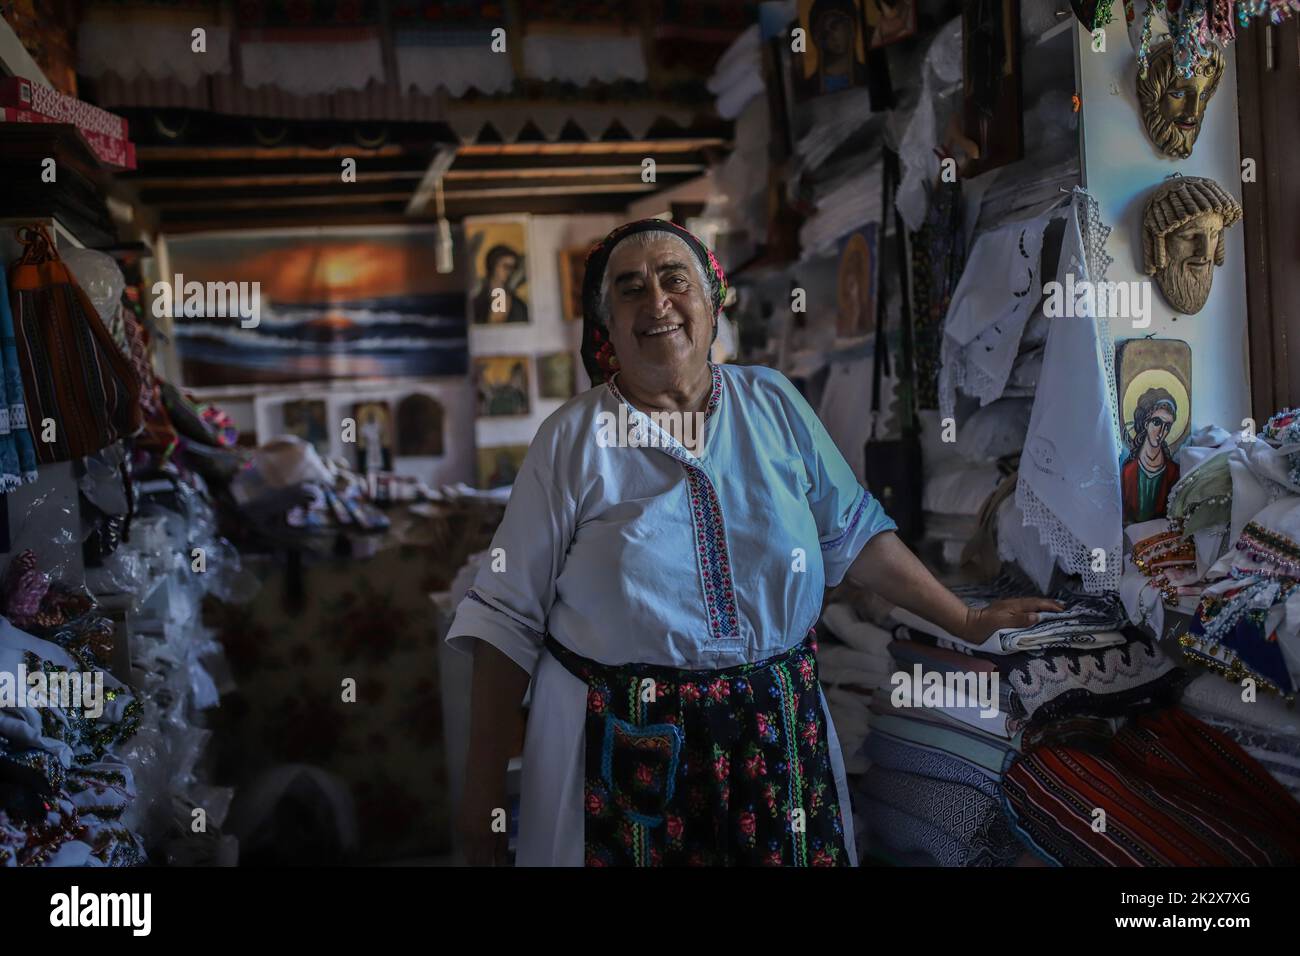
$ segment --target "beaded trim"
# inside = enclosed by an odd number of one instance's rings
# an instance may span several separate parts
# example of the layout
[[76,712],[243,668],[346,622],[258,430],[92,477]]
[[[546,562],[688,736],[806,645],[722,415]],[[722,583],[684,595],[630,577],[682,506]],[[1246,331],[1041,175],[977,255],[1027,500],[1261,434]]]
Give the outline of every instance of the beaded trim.
[[1196,558],[1195,544],[1174,531],[1168,531],[1146,538],[1134,545],[1132,552],[1133,564],[1148,577],[1153,571],[1167,567],[1190,564],[1194,567]]
[[1251,521],[1246,526],[1239,538],[1236,548],[1247,553],[1254,560],[1272,563],[1292,577],[1300,577],[1300,547],[1290,538]]
[[[1177,638],[1179,643],[1185,650],[1184,657],[1219,674],[1228,680],[1237,683],[1248,678],[1267,691],[1278,695],[1289,704],[1294,702],[1295,695],[1286,693],[1275,684],[1255,672],[1245,667],[1235,653],[1219,644],[1200,640],[1190,633],[1183,633]],[[1185,652],[1192,652],[1191,657]],[[1219,660],[1220,652],[1223,659]]]

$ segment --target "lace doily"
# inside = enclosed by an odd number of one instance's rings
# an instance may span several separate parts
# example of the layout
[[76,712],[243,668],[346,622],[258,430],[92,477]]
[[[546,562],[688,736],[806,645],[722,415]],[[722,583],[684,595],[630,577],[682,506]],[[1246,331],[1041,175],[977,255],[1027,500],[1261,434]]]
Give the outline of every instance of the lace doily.
[[[1098,201],[1077,185],[1074,189],[1074,199],[1081,207],[1079,221],[1088,276],[1093,282],[1103,282],[1114,259],[1106,250],[1106,242],[1113,229],[1102,221]],[[1111,413],[1115,429],[1117,456],[1123,453],[1123,429],[1117,395],[1115,353],[1113,338],[1108,317],[1102,316],[1096,320]]]

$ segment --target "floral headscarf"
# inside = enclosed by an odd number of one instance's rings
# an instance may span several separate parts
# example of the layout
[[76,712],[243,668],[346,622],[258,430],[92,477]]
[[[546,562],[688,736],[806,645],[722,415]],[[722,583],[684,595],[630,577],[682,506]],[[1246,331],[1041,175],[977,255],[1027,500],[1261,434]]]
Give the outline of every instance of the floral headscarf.
[[590,250],[586,258],[582,297],[583,307],[583,337],[581,349],[582,360],[593,385],[601,384],[619,368],[612,341],[599,318],[601,286],[610,255],[620,241],[635,233],[656,230],[666,231],[682,239],[699,260],[710,283],[709,293],[714,309],[714,336],[716,340],[718,326],[717,322],[727,290],[725,274],[711,251],[691,232],[667,220],[648,218],[627,223],[616,228]]

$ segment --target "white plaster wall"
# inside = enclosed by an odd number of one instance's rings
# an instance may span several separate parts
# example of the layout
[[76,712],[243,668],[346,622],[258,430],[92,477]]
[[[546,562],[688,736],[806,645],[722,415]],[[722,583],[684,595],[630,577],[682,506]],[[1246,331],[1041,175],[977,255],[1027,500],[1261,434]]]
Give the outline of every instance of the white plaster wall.
[[[434,487],[461,482],[473,485],[475,468],[472,425],[475,399],[468,378],[444,378],[365,383],[336,382],[325,390],[266,395],[256,398],[259,443],[265,443],[283,432],[283,404],[299,398],[314,398],[326,401],[327,422],[335,426],[353,415],[355,403],[367,401],[387,402],[394,417],[394,429],[399,402],[411,394],[427,395],[439,403],[443,410],[443,455],[435,457],[394,457],[393,466],[395,473],[417,477]],[[356,467],[355,445],[343,444],[341,428],[331,428],[330,457],[340,457]]]
[[[1212,101],[1192,155],[1186,161],[1166,158],[1151,145],[1141,120],[1136,93],[1136,57],[1120,16],[1106,30],[1106,52],[1093,52],[1089,33],[1076,29],[1079,51],[1084,139],[1084,183],[1099,203],[1103,220],[1113,228],[1107,248],[1115,260],[1108,273],[1109,280],[1128,281],[1147,279],[1142,270],[1141,223],[1143,206],[1150,192],[1172,172],[1211,178],[1240,200],[1242,191],[1237,108],[1235,49],[1226,50],[1227,70]],[[1194,316],[1177,316],[1152,281],[1152,319],[1150,328],[1134,329],[1130,323],[1114,320],[1111,328],[1116,340],[1149,336],[1185,340],[1192,349],[1192,427],[1213,423],[1236,430],[1249,411],[1244,232],[1240,222],[1225,234],[1225,265],[1215,270],[1212,290],[1204,308]]]

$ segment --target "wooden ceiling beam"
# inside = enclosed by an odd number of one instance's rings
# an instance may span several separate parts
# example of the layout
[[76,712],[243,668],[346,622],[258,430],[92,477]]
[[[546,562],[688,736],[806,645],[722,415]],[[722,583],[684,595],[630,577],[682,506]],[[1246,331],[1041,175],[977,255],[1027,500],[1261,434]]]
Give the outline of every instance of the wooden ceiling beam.
[[[293,174],[288,173],[221,176],[162,176],[150,175],[129,180],[132,185],[141,190],[180,190],[199,189],[206,190],[257,187],[292,187],[341,184],[340,171],[336,170],[326,173]],[[357,171],[357,184],[396,182],[408,181],[418,182],[423,172],[418,170],[371,171],[360,165]]]
[[[161,208],[178,208],[194,201],[228,202],[240,200],[288,203],[297,200],[310,201],[322,197],[344,197],[347,202],[363,201],[356,197],[387,197],[398,194],[403,187],[401,183],[360,179],[355,183],[342,184],[336,178],[299,184],[280,181],[265,183],[249,177],[251,183],[196,179],[193,183],[162,180],[159,187],[140,189],[141,202]],[[655,183],[642,183],[639,168],[617,175],[588,175],[581,178],[534,176],[527,170],[520,170],[518,177],[475,179],[448,179],[444,187],[444,197],[469,198],[498,196],[557,195],[582,195],[586,193],[621,191],[631,193],[649,192],[674,186],[693,178],[695,174],[675,173],[660,167]],[[410,190],[399,194],[410,196],[415,188]]]
[[[444,175],[444,182],[522,178],[536,179],[547,178],[578,178],[619,175],[640,178],[642,171],[640,162],[633,164],[625,164],[557,166],[550,165],[534,167],[523,165],[513,165],[500,168],[462,168],[456,165]],[[656,161],[656,174],[697,175],[706,170],[707,166],[702,163],[661,163]]]
[[539,155],[551,156],[571,154],[584,155],[603,153],[648,155],[652,153],[687,152],[726,145],[727,140],[721,137],[702,137],[663,138],[648,140],[579,142],[559,142],[488,144],[467,144],[458,148],[458,158],[468,156],[512,156]]
[[349,144],[326,147],[312,147],[299,145],[269,147],[253,146],[137,145],[137,159],[140,164],[168,161],[176,161],[189,163],[228,160],[297,160],[331,158],[337,159],[366,157],[383,158],[399,157],[414,152],[427,151],[431,154],[434,144],[388,144],[373,149]]
[[370,205],[391,202],[405,202],[409,197],[409,192],[368,193],[359,191],[351,193],[343,189],[317,195],[281,196],[261,196],[244,198],[228,197],[198,200],[194,199],[177,200],[161,203],[149,197],[145,197],[146,202],[160,209],[165,219],[175,210],[218,210],[255,209],[277,207],[313,207],[343,205]]
[[659,183],[643,183],[638,180],[619,183],[597,184],[578,184],[558,186],[508,187],[444,190],[444,201],[502,198],[520,198],[532,196],[579,196],[616,193],[631,194],[653,192],[664,187]]
[[[351,209],[332,206],[307,210],[301,207],[262,207],[220,215],[204,210],[166,212],[162,217],[161,228],[166,234],[281,228],[304,229],[333,226],[373,226],[388,225],[431,226],[436,223],[432,217],[412,218],[404,215],[405,203],[387,203],[376,207]],[[597,194],[586,198],[578,209],[569,196],[533,196],[523,203],[517,198],[502,198],[447,202],[447,216],[454,222],[467,216],[516,214],[557,215],[580,213],[618,213],[625,209],[629,199],[626,194]]]

